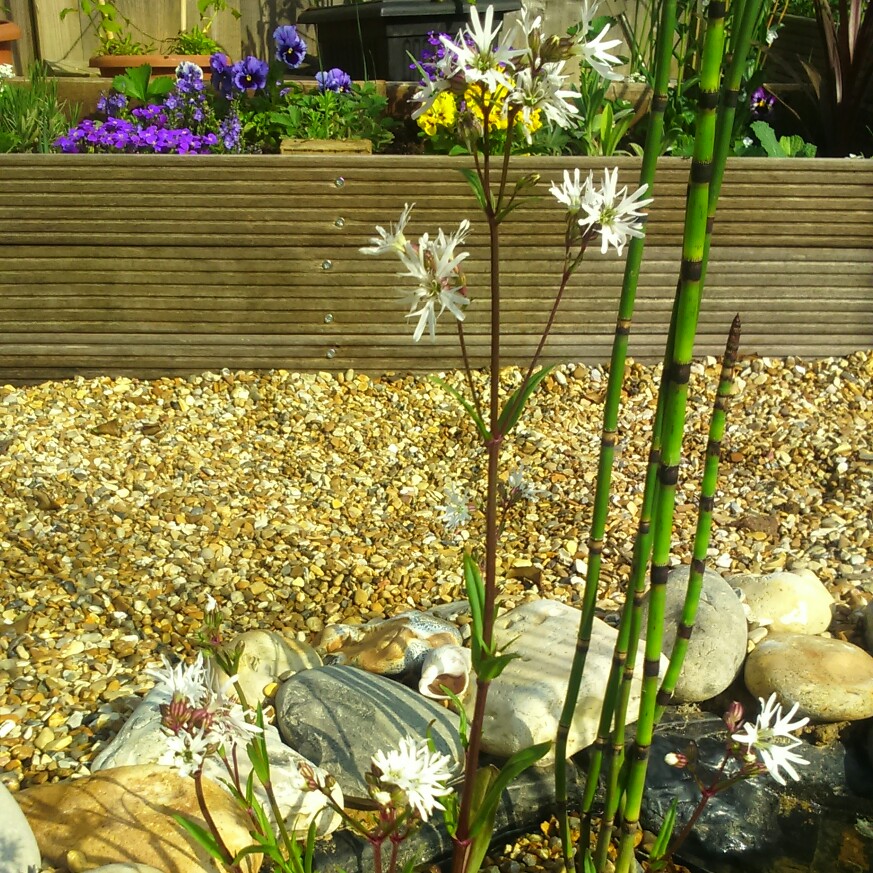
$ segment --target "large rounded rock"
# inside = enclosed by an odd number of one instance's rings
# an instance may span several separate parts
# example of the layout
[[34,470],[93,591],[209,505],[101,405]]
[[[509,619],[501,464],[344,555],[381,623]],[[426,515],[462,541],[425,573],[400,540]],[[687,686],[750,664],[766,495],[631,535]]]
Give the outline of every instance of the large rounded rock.
[[[483,728],[482,749],[498,756],[507,757],[533,744],[554,740],[567,689],[581,614],[579,610],[558,601],[540,600],[524,604],[508,611],[495,621],[495,638],[500,649],[516,656],[492,683],[487,696]],[[577,704],[568,737],[567,755],[572,755],[591,744],[596,737],[604,694],[612,661],[617,632],[603,621],[595,619]],[[642,657],[637,663],[631,687],[628,719],[633,720],[638,709],[642,671]],[[548,764],[554,761],[554,748],[539,763]],[[475,698],[466,707],[469,716],[473,711]],[[661,675],[667,659],[661,658]]]
[[291,677],[281,685],[276,698],[277,725],[285,742],[306,758],[332,775],[345,793],[360,797],[367,797],[366,773],[370,770],[372,757],[377,751],[397,748],[404,737],[424,738],[430,734],[438,751],[459,762],[464,758],[458,732],[459,722],[458,716],[397,682],[357,668],[340,665],[328,665],[301,672]]
[[[193,779],[181,776],[171,768],[150,764],[104,770],[92,776],[21,790],[16,797],[36,837],[44,861],[64,870],[67,851],[79,852],[93,865],[132,862],[151,866],[167,873],[217,873],[221,868],[172,818],[173,813],[184,815],[205,828],[206,823],[200,812]],[[228,794],[205,777],[203,787],[206,804],[228,850],[235,853],[252,843],[245,814]],[[257,873],[262,861],[261,854],[245,856],[241,863],[244,873]]]
[[[717,572],[706,568],[703,578],[701,595],[695,622],[673,698],[677,702],[700,702],[714,697],[726,689],[738,675],[747,651],[748,636],[746,616],[741,603],[730,584]],[[685,566],[671,570],[667,581],[662,652],[669,658],[673,647],[682,615],[690,569]],[[644,603],[643,629],[648,615],[648,595]]]
[[823,722],[832,722],[863,719],[873,716],[873,658],[861,648],[847,642],[802,634],[781,634],[770,637],[757,646],[747,659],[744,676],[747,687],[756,696],[767,699],[774,691],[785,706],[799,703],[799,715]]
[[768,627],[770,633],[788,633],[817,634],[827,630],[831,622],[833,597],[812,571],[804,569],[797,572],[780,571],[761,576],[755,575],[741,575],[728,578],[730,585],[742,591],[750,622]]
[[[243,650],[237,675],[237,680],[250,707],[254,708],[258,702],[264,702],[264,689],[279,680],[279,677],[289,672],[297,672],[321,665],[322,661],[317,652],[305,643],[288,639],[275,632],[256,629],[241,633],[223,646],[229,652],[241,645]],[[222,685],[229,678],[211,658],[216,682]]]

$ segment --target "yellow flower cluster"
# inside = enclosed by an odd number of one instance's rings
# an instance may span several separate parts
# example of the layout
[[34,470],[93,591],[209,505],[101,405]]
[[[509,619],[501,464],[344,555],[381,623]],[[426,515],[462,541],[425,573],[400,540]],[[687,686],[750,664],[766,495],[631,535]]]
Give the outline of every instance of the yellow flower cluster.
[[428,136],[433,136],[436,132],[438,127],[449,128],[453,127],[457,116],[457,108],[454,97],[450,92],[444,91],[438,94],[431,107],[416,120],[419,126]]
[[[484,122],[485,108],[488,108],[489,132],[505,131],[507,127],[507,117],[505,113],[505,100],[508,93],[506,87],[500,86],[493,92],[477,84],[468,87],[463,95],[463,100],[468,110],[480,123]],[[421,115],[417,121],[420,128],[429,136],[435,135],[438,129],[452,130],[458,117],[458,107],[455,96],[450,91],[444,91],[437,96],[429,110]],[[535,109],[527,120],[522,122],[525,131],[531,135],[543,126],[540,109]]]

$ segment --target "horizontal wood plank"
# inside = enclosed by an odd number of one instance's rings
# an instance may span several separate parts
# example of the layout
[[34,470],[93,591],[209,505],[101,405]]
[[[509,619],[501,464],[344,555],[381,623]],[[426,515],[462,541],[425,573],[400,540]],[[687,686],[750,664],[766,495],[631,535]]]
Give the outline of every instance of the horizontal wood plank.
[[[0,162],[0,383],[103,373],[175,374],[220,368],[415,370],[444,369],[460,365],[453,329],[447,318],[437,342],[413,344],[395,261],[360,254],[377,225],[396,220],[404,202],[417,201],[409,234],[455,227],[464,215],[474,220],[465,267],[471,296],[465,331],[474,364],[486,363],[488,329],[488,239],[471,194],[457,172],[466,158],[346,156],[57,156],[1,155]],[[873,345],[873,165],[870,161],[741,159],[729,161],[718,211],[696,352],[718,355],[734,311],[744,319],[743,351],[750,353],[814,355],[841,354]],[[517,211],[505,227],[501,257],[506,363],[529,356],[555,287],[555,266],[560,262],[563,215],[546,190],[580,162],[596,174],[617,165],[621,184],[636,185],[637,159],[526,158],[515,161],[511,178],[539,172],[541,200]],[[631,339],[631,354],[659,359],[677,275],[689,162],[667,158],[659,164]],[[547,351],[547,360],[604,360],[611,346],[624,261],[592,249],[567,291]]]

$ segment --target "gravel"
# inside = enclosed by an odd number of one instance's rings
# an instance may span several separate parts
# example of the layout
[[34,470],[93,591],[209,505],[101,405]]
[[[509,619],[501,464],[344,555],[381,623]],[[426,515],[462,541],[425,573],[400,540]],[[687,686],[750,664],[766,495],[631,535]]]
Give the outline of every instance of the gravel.
[[[480,496],[486,463],[471,423],[443,389],[424,376],[226,371],[150,381],[105,377],[0,389],[0,586],[0,777],[12,789],[86,773],[89,760],[115,734],[151,682],[142,671],[165,655],[189,655],[210,593],[222,604],[234,629],[275,628],[305,641],[329,623],[364,621],[414,608],[429,608],[461,598],[459,548],[479,543],[480,514],[463,531],[446,531],[441,510],[447,487]],[[806,567],[818,574],[838,600],[832,633],[858,641],[857,618],[873,594],[873,352],[860,352],[841,360],[753,359],[741,363],[725,441],[709,562],[725,574]],[[537,495],[512,510],[499,561],[506,606],[539,596],[579,602],[607,376],[603,369],[568,363],[545,380],[506,446],[504,476],[519,465]],[[606,613],[616,609],[628,571],[659,368],[629,365],[598,606]],[[693,364],[687,446],[678,489],[674,558],[687,562],[696,518],[696,495],[718,366],[711,358]],[[519,384],[521,372],[510,368],[500,375],[507,389]],[[448,373],[445,379],[463,391],[461,374]]]

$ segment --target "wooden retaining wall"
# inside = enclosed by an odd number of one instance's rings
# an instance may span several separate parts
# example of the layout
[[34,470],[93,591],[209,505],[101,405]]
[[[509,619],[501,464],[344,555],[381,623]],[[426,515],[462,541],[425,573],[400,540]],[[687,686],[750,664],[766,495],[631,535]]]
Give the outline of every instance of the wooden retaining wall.
[[[466,159],[399,156],[346,157],[296,156],[219,157],[0,155],[0,383],[100,374],[183,374],[224,367],[308,370],[441,370],[459,365],[454,322],[444,317],[437,341],[413,344],[395,259],[360,255],[375,226],[397,219],[405,201],[417,203],[409,232],[452,230],[465,215],[474,222],[467,270],[471,295],[466,330],[474,363],[485,364],[488,342],[487,234],[467,186],[456,171]],[[696,353],[718,354],[735,311],[742,315],[744,354],[826,356],[873,346],[873,161],[741,159],[730,162],[718,215]],[[546,191],[577,159],[518,159],[514,171],[542,173],[541,199],[519,210],[507,225],[502,250],[506,363],[522,361],[536,343],[554,289],[561,250],[562,212]],[[688,162],[667,158],[659,165],[630,349],[637,359],[659,359],[677,277]],[[593,251],[572,283],[547,350],[547,360],[600,362],[609,356],[624,260]],[[584,159],[588,168],[619,164],[621,182],[635,185],[639,162],[627,159]]]

